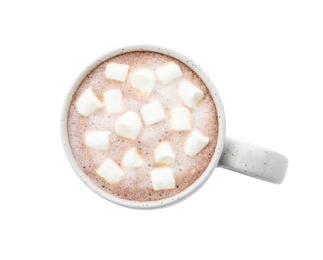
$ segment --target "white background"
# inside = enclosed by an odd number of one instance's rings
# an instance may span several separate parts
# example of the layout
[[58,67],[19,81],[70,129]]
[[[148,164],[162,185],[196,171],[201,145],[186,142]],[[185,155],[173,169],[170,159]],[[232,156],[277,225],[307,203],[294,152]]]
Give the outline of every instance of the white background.
[[[1,154],[0,205],[0,259],[248,259],[323,259],[323,201],[323,144],[322,101],[323,73],[323,14],[322,1],[249,1],[139,1],[1,1],[0,6],[0,91],[1,124],[0,147]],[[64,96],[77,75],[92,61],[103,54],[116,48],[139,43],[161,45],[177,50],[195,60],[212,78],[220,93],[225,107],[228,136],[264,146],[285,154],[289,159],[289,169],[283,185],[274,185],[219,168],[201,190],[184,202],[168,208],[150,211],[133,210],[112,204],[94,194],[75,175],[64,154],[60,136],[60,115]]]

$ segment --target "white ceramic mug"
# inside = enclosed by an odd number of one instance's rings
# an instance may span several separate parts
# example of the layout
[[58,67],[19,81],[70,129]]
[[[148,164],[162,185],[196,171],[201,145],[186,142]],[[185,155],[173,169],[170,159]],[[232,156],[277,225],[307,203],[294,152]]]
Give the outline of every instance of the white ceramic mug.
[[[132,46],[112,51],[96,60],[83,71],[73,84],[68,93],[64,101],[61,121],[61,132],[64,149],[68,159],[72,167],[80,179],[93,191],[102,197],[114,203],[127,207],[144,209],[164,207],[178,202],[188,197],[198,190],[206,182],[213,172],[216,167],[222,167],[253,177],[270,182],[280,184],[283,180],[287,171],[288,161],[286,157],[280,154],[267,149],[226,137],[226,131],[224,109],[219,95],[212,81],[206,74],[197,64],[187,57],[172,50],[154,46]],[[78,165],[72,153],[69,143],[67,131],[67,117],[70,103],[74,93],[85,76],[101,63],[106,60],[115,56],[132,51],[151,51],[171,56],[182,62],[192,69],[204,82],[208,88],[212,96],[217,109],[218,121],[218,139],[216,148],[212,158],[208,166],[204,172],[193,184],[183,191],[171,197],[161,200],[140,202],[121,199],[109,194],[95,185],[92,181],[82,170]]]

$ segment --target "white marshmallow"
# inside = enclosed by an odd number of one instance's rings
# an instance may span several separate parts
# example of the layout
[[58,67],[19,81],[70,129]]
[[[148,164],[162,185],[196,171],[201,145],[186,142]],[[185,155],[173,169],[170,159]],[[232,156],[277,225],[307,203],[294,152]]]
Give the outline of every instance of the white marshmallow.
[[145,124],[146,125],[151,125],[155,123],[159,122],[166,118],[166,116],[162,107],[159,101],[153,101],[143,106],[140,111],[142,117]]
[[198,88],[189,82],[187,81],[183,81],[179,86],[179,95],[182,100],[185,104],[187,106],[190,108],[195,109],[198,104],[204,96],[204,93]]
[[160,167],[162,168],[157,168],[151,171],[151,178],[153,186],[153,189],[156,191],[160,190],[171,189],[175,188],[175,180],[174,178],[172,169],[168,167]]
[[84,116],[88,116],[94,112],[98,109],[102,107],[103,107],[103,105],[97,98],[93,92],[89,87],[86,91],[84,91],[77,101],[76,104],[77,109],[80,114]]
[[132,140],[136,139],[139,135],[142,127],[142,123],[140,117],[137,113],[133,112],[127,112],[122,115],[118,121],[115,126],[115,130],[118,135]]
[[175,159],[175,155],[171,146],[168,142],[163,142],[156,148],[155,153],[155,162],[156,164],[169,165],[173,163]]
[[106,67],[105,73],[105,77],[111,79],[123,82],[125,82],[128,73],[129,67],[129,65],[114,63],[108,63]]
[[140,167],[142,165],[143,161],[142,157],[139,154],[136,148],[131,148],[133,149],[128,150],[125,154],[123,158],[122,163],[123,167],[127,167],[132,168]]
[[188,137],[184,146],[184,152],[188,155],[193,157],[194,156],[200,152],[209,142],[209,138],[203,135],[200,131],[196,129],[197,130],[192,131]]
[[104,93],[104,102],[107,109],[108,113],[114,114],[121,113],[124,111],[124,106],[123,102],[122,93],[120,90],[116,89],[112,90],[111,90]]
[[184,107],[177,107],[173,109],[171,113],[172,119],[172,129],[176,131],[180,131],[191,130],[191,126],[190,111],[188,108]]
[[102,150],[106,150],[109,148],[110,136],[111,133],[108,131],[92,131],[90,132],[86,132],[85,140],[86,146],[93,148]]
[[124,172],[114,161],[109,158],[105,160],[105,161],[97,170],[97,174],[103,178],[108,182],[112,184],[119,183],[124,175]]
[[143,69],[138,71],[132,76],[131,83],[133,88],[137,89],[142,93],[148,95],[151,93],[155,85],[156,79],[155,81],[155,77],[152,71],[148,69]]
[[176,63],[172,62],[169,63],[165,65],[164,65],[156,70],[156,74],[159,81],[161,81],[162,84],[167,84],[183,75],[182,74],[182,72],[180,68]]

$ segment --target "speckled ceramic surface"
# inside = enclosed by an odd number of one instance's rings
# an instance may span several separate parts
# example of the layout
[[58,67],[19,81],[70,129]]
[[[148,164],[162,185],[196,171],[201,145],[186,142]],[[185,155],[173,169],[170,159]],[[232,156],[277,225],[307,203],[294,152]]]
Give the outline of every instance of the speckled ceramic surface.
[[247,143],[227,138],[225,147],[220,161],[220,165],[224,168],[239,172],[240,173],[270,182],[278,184],[282,183],[286,173],[288,165],[288,161],[286,157],[271,150]]
[[[97,59],[80,74],[72,85],[64,101],[61,120],[61,132],[64,149],[68,159],[72,167],[78,176],[89,188],[100,196],[114,203],[131,208],[146,209],[157,208],[167,206],[179,202],[188,197],[198,190],[208,179],[213,172],[215,168],[220,166],[257,178],[276,183],[281,183],[285,175],[287,168],[287,159],[283,156],[269,150],[230,139],[226,139],[225,128],[225,117],[222,103],[219,95],[213,83],[203,70],[194,62],[185,56],[174,51],[164,48],[152,46],[134,46],[127,47],[113,51]],[[172,56],[185,64],[193,70],[204,81],[210,92],[216,105],[218,118],[218,140],[215,152],[208,167],[196,182],[185,190],[172,197],[166,199],[155,201],[139,202],[124,200],[113,196],[103,191],[93,183],[77,164],[72,154],[68,139],[67,130],[67,117],[69,105],[76,89],[85,76],[93,69],[103,61],[123,53],[131,52],[133,51],[151,51]]]

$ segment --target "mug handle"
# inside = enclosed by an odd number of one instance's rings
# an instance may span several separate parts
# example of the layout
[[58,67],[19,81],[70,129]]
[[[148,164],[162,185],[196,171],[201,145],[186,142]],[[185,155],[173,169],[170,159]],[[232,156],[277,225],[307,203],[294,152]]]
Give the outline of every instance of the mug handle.
[[282,183],[285,177],[288,165],[288,159],[284,156],[278,153],[262,147],[232,139],[227,138],[220,160],[219,166],[224,168],[238,172],[249,176],[273,183],[278,184]]

